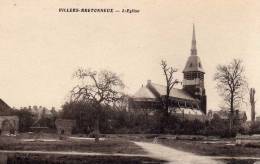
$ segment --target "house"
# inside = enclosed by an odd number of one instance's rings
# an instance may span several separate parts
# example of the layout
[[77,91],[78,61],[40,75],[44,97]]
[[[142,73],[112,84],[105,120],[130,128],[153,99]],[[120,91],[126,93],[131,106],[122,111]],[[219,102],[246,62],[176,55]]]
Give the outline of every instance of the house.
[[65,119],[57,119],[55,122],[56,127],[57,131],[58,134],[61,135],[71,135],[72,133],[73,128],[76,126],[76,122],[75,120]]
[[[215,111],[211,110],[208,111],[207,118],[209,121],[215,119],[225,120],[229,120],[230,116],[230,111],[226,109],[222,109],[222,110]],[[237,110],[234,113],[235,122],[236,120],[238,124],[243,124],[245,123],[247,119],[246,113],[245,111],[241,111]]]
[[18,132],[19,126],[19,118],[13,114],[13,112],[10,106],[1,99],[0,100],[0,135],[5,135],[14,134]]

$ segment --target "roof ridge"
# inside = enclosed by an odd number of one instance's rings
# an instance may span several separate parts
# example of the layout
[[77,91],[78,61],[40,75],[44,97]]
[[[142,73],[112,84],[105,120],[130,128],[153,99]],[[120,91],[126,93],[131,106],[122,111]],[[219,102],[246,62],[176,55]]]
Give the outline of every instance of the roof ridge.
[[[164,85],[151,82],[153,83],[150,84],[154,85],[158,85],[163,87],[167,87]],[[172,89],[183,90],[183,89],[173,87]]]

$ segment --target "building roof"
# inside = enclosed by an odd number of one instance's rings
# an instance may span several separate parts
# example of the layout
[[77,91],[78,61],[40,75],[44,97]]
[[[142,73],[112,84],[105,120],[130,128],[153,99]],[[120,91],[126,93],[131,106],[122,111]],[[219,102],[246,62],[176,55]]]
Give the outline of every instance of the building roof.
[[143,86],[131,97],[136,98],[145,98],[152,99],[156,99],[156,96],[145,86]]
[[183,72],[188,72],[197,71],[201,72],[205,73],[204,72],[199,56],[197,56],[196,38],[195,33],[195,27],[193,24],[192,44],[191,49],[191,54],[188,59],[187,61],[184,69]]
[[199,56],[195,55],[190,55],[187,61],[184,69],[183,72],[189,72],[196,71],[203,72],[204,74],[204,70],[201,63]]
[[8,115],[12,115],[13,113],[12,108],[6,103],[1,99],[0,100],[0,114],[1,116]]
[[[161,85],[159,84],[151,83],[149,79],[147,86],[142,86],[132,97],[132,98],[139,99],[156,99],[162,96],[165,96],[166,94],[166,86]],[[185,91],[181,89],[173,88],[170,93],[170,97],[175,98],[183,99],[188,100],[195,101],[195,99]]]
[[1,99],[0,100],[0,110],[10,109],[11,107]]
[[[195,99],[188,93],[184,90],[182,89],[172,88],[172,90],[170,92],[170,97],[178,98],[183,99],[195,101]],[[158,92],[160,96],[165,96],[166,94],[166,86],[158,84],[152,83],[148,84],[149,87],[149,85],[152,86],[157,92],[157,94]]]

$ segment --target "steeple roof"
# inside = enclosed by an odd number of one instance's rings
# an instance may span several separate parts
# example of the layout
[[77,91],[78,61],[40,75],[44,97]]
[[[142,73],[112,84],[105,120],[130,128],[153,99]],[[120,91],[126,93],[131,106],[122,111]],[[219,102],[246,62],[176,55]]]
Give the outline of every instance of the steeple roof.
[[192,41],[191,51],[191,55],[197,55],[196,41],[195,29],[195,25],[193,23],[193,28]]
[[197,54],[196,39],[195,30],[195,26],[193,23],[193,30],[192,39],[191,50],[191,54],[188,59],[186,63],[186,65],[183,71],[184,72],[188,72],[197,71],[201,72],[205,73],[204,72],[199,56]]

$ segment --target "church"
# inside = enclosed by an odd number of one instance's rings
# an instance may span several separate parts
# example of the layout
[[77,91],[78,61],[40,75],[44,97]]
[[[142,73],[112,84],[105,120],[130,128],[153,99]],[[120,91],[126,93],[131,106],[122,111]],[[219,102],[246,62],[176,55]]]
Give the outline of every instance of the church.
[[[195,26],[193,25],[192,41],[190,54],[188,58],[185,66],[183,72],[182,89],[173,88],[170,92],[170,105],[169,109],[176,113],[183,115],[195,116],[205,116],[207,112],[207,100],[206,91],[204,85],[204,78],[205,72],[202,66],[201,61],[197,53],[196,41],[195,30]],[[130,97],[129,102],[129,110],[137,110],[142,109],[149,110],[153,111],[157,109],[162,109],[162,101],[166,93],[166,86],[154,83],[150,80],[148,80],[146,85],[141,87],[134,95]]]

